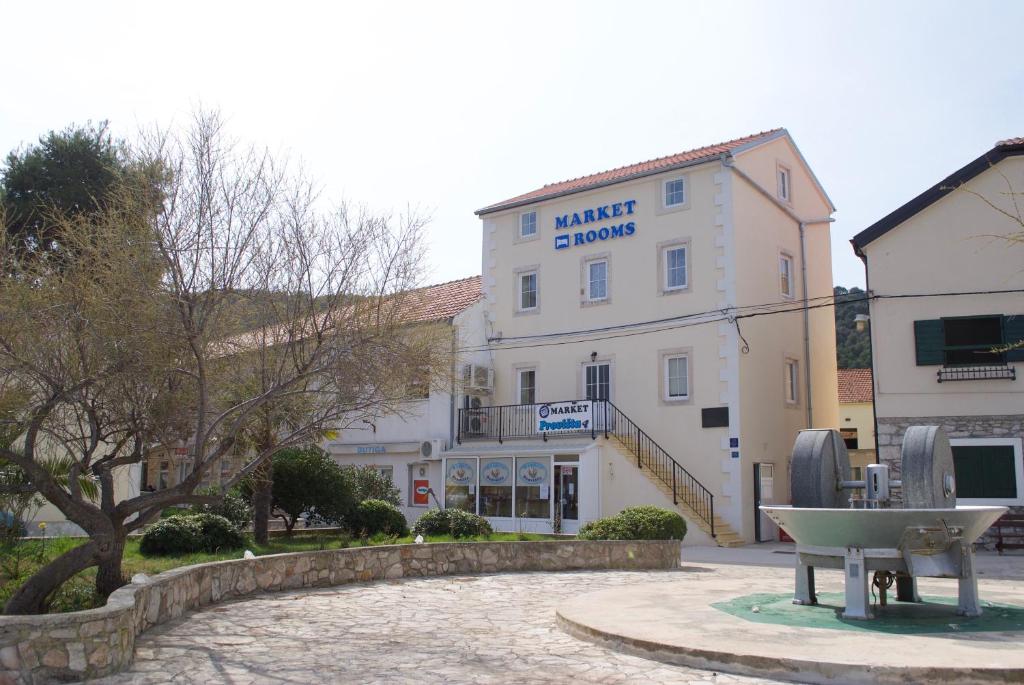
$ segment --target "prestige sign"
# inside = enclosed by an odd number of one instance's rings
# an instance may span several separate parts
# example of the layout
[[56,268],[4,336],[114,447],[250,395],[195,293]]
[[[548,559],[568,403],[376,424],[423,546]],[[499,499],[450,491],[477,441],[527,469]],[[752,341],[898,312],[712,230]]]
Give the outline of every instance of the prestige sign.
[[535,407],[535,423],[536,431],[540,433],[552,433],[582,431],[590,430],[593,418],[593,403],[587,399],[583,401],[576,401],[540,404]]
[[[561,249],[633,235],[636,230],[636,222],[625,219],[634,214],[637,200],[627,200],[555,217],[555,230],[581,228],[573,233],[555,234],[555,249]],[[606,225],[589,227],[590,224],[606,223]]]

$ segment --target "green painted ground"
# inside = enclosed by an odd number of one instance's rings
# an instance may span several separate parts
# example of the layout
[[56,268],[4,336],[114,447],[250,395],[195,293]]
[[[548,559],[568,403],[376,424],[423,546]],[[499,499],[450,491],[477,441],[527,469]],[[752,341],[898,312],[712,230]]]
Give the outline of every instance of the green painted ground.
[[904,634],[954,633],[959,632],[1024,632],[1024,607],[982,601],[983,616],[974,618],[956,616],[956,598],[926,596],[923,603],[916,604],[891,601],[884,607],[874,604],[875,619],[866,621],[841,618],[844,601],[843,593],[819,593],[819,604],[815,606],[792,605],[792,593],[756,593],[713,604],[714,608],[729,614],[752,622],[799,627]]

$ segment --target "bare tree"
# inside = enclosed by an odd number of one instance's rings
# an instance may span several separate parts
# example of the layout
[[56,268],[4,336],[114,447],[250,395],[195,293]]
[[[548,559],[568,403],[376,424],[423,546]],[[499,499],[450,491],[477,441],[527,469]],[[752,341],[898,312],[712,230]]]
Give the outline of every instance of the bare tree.
[[[317,441],[327,430],[399,408],[410,382],[424,373],[443,374],[450,368],[448,338],[432,326],[410,325],[405,294],[422,277],[424,221],[413,215],[395,218],[342,207],[330,213],[319,213],[311,183],[256,148],[243,148],[227,138],[220,116],[200,113],[185,134],[156,133],[146,136],[136,151],[145,167],[163,170],[157,207],[127,192],[96,215],[63,220],[74,261],[59,271],[20,262],[15,251],[0,244],[0,351],[0,372],[18,380],[21,404],[4,420],[23,437],[20,448],[0,447],[0,457],[22,468],[35,488],[89,534],[89,540],[42,567],[7,602],[5,613],[32,613],[44,610],[47,597],[63,582],[86,567],[97,566],[97,591],[104,596],[125,583],[120,565],[127,534],[152,522],[167,505],[213,503],[217,498],[195,492],[223,455],[245,453],[248,462],[227,487],[257,470],[277,449]],[[114,496],[114,469],[142,461],[150,448],[186,444],[192,468],[176,486],[117,502]],[[50,456],[39,447],[43,434],[55,439],[74,460],[64,485],[41,466]],[[100,496],[91,499],[76,483],[83,473],[96,478]]]

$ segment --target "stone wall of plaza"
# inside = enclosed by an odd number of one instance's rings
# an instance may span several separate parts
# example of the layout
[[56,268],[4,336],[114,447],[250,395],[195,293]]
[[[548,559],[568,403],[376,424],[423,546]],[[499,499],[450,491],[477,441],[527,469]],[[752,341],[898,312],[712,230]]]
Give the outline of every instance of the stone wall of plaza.
[[75,613],[28,616],[0,616],[0,683],[30,684],[95,677],[117,672],[131,663],[136,636],[150,627],[178,617],[192,609],[256,593],[337,585],[355,582],[457,574],[615,569],[676,569],[679,565],[681,544],[677,541],[550,541],[454,543],[370,547],[265,556],[250,560],[235,560],[178,568],[158,575],[145,584],[131,584],[114,592],[104,607]]

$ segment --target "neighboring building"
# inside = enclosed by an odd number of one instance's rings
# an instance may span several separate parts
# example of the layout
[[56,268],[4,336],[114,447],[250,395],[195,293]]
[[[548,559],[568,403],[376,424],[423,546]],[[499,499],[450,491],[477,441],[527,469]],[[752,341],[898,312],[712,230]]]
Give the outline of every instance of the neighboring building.
[[488,401],[493,383],[493,378],[483,325],[484,317],[479,275],[412,291],[408,296],[408,321],[420,323],[439,323],[450,327],[456,362],[447,388],[422,386],[410,390],[412,397],[399,412],[365,421],[341,431],[338,436],[325,442],[323,446],[339,464],[371,465],[388,475],[400,492],[402,511],[411,525],[428,507],[440,505],[442,484],[440,460],[442,452],[455,441],[455,406],[478,406]]
[[1009,243],[1008,235],[1022,235],[1021,211],[1024,188],[1024,138],[1004,141],[854,237],[851,243],[865,264],[870,300],[875,405],[879,458],[898,469],[900,446],[907,426],[915,424],[940,425],[953,444],[958,501],[965,504],[999,504],[1024,508],[1024,461],[1021,454],[1024,435],[1024,383],[1016,365],[1024,360],[1024,348],[1006,349],[1024,337],[1024,245]]
[[838,369],[839,420],[838,427],[849,452],[851,466],[854,470],[853,479],[858,480],[863,478],[863,467],[876,461],[871,369]]
[[831,308],[804,308],[805,298],[832,298],[829,224],[834,207],[787,132],[780,129],[543,187],[479,210],[483,233],[483,289],[496,381],[493,405],[460,410],[456,446],[445,455],[445,503],[488,516],[497,529],[574,532],[584,523],[636,504],[677,505],[690,522],[689,543],[708,544],[712,520],[720,545],[772,538],[776,530],[757,513],[756,502],[788,502],[788,465],[796,432],[808,426],[835,427],[838,421],[834,318]]

